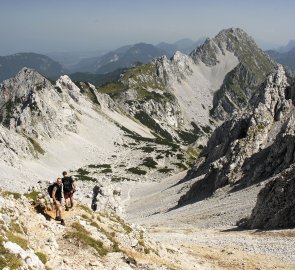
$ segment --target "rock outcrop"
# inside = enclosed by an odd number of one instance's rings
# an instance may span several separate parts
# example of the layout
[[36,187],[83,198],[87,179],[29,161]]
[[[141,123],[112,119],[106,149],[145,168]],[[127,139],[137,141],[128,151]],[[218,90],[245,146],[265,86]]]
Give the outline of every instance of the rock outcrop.
[[23,68],[14,78],[4,81],[1,86],[0,97],[0,123],[9,129],[33,138],[48,138],[53,137],[65,131],[71,131],[75,132],[77,128],[77,118],[75,112],[70,106],[70,98],[77,103],[77,94],[80,90],[71,82],[67,76],[63,76],[58,80],[56,86],[37,72],[31,69]]
[[294,162],[292,137],[293,137],[294,108],[290,93],[294,91],[288,84],[283,67],[279,66],[277,72],[269,76],[265,85],[261,90],[260,94],[253,102],[252,113],[245,111],[234,117],[217,128],[209,140],[207,145],[201,154],[197,166],[188,172],[186,179],[190,179],[202,175],[206,175],[203,179],[195,183],[187,194],[180,199],[179,204],[182,204],[190,200],[198,200],[208,196],[212,195],[215,190],[228,184],[250,185],[282,171]]
[[213,107],[210,113],[213,118],[224,121],[235,111],[242,107],[246,107],[253,95],[257,93],[260,86],[265,80],[267,76],[274,70],[275,64],[255,43],[256,42],[241,29],[237,28],[232,28],[230,29],[222,30],[217,36],[212,39],[207,39],[205,43],[190,54],[196,63],[201,62],[205,63],[208,66],[213,66],[220,63],[220,56],[226,54],[226,52],[231,52],[238,58],[239,64],[235,67],[226,75],[220,88],[214,96]]
[[239,225],[243,228],[256,229],[276,229],[295,228],[295,178],[294,176],[295,170],[293,165],[292,168],[285,171],[281,173],[270,181],[265,186],[258,195],[257,202],[255,207],[252,212],[251,216],[247,219],[242,220]]

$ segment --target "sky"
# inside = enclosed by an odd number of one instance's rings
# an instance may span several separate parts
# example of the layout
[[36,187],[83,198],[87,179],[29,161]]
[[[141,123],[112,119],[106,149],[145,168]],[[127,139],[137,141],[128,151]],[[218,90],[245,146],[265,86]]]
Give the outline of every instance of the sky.
[[220,30],[232,27],[237,27],[241,28],[254,38],[257,43],[265,49],[287,44],[289,40],[295,39],[295,0],[289,0],[194,0],[0,0],[0,55],[2,56],[19,52],[33,52],[40,53],[109,50],[115,49],[123,45],[141,42],[156,44],[163,41],[171,43],[183,38],[188,38],[195,40],[204,37],[214,37]]

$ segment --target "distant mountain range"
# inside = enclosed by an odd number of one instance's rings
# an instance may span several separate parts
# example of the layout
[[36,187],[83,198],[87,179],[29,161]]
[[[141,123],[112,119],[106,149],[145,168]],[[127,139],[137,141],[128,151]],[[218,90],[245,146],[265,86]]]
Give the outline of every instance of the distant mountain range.
[[102,74],[106,73],[111,72],[119,68],[126,68],[134,66],[140,63],[144,64],[150,62],[153,58],[158,57],[165,55],[170,58],[177,51],[188,54],[192,51],[198,46],[203,43],[205,39],[200,39],[196,41],[193,41],[189,39],[182,39],[172,44],[164,42],[162,42],[154,46],[155,45],[144,43],[139,43],[137,44],[124,46],[119,48],[114,51],[109,52],[101,56],[84,59],[77,64],[69,68],[71,72],[88,72]]
[[[19,53],[12,55],[4,56],[0,57],[0,81],[13,77],[22,67],[33,68],[43,75],[51,79],[55,79],[64,74],[70,74],[73,79],[78,78],[84,81],[89,81],[97,85],[110,81],[113,78],[117,79],[120,70],[132,67],[150,62],[153,59],[165,55],[170,58],[177,50],[187,54],[189,53],[204,41],[204,39],[193,41],[189,39],[182,39],[172,44],[163,42],[156,45],[141,43],[123,46],[113,51],[103,54],[97,51],[94,58],[95,52],[67,53],[51,53],[47,55],[32,53]],[[77,61],[84,57],[84,60]]]
[[286,46],[282,46],[275,51],[277,51],[281,53],[284,53],[289,51],[295,47],[295,40],[289,40],[288,44]]
[[[286,52],[281,53],[277,51],[273,50],[266,51],[275,61],[279,63],[287,66],[290,68],[295,69],[295,47],[293,47],[292,49]],[[293,45],[295,46],[295,44]]]
[[32,68],[36,70],[41,74],[51,79],[57,79],[64,71],[62,65],[48,57],[44,55],[33,53],[18,53],[12,55],[4,56],[0,56],[0,81],[10,78],[14,76],[24,67]]
[[165,51],[166,51],[168,57],[171,57],[177,51],[179,51],[183,53],[188,54],[194,50],[197,47],[202,44],[205,40],[205,38],[202,38],[196,41],[192,41],[191,39],[182,39],[174,43],[170,44],[171,43],[162,42],[156,45],[156,47],[163,49]]

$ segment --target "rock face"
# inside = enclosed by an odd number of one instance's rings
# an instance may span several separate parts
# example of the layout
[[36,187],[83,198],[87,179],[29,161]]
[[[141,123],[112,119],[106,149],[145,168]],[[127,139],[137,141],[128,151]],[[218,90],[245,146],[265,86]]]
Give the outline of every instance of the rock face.
[[0,104],[1,108],[0,115],[1,124],[9,129],[33,138],[51,137],[61,133],[63,130],[75,131],[77,127],[76,123],[77,121],[75,113],[70,106],[71,99],[77,102],[77,96],[79,92],[78,88],[71,82],[67,76],[63,76],[57,82],[55,87],[51,82],[35,71],[30,69],[24,68],[12,79],[4,81],[1,85],[0,96]]
[[226,76],[220,88],[214,97],[212,110],[210,112],[212,117],[220,120],[224,120],[240,107],[246,107],[252,97],[258,90],[261,84],[269,73],[273,71],[275,65],[270,59],[262,50],[258,48],[253,39],[247,35],[244,31],[238,28],[230,28],[232,29],[223,30],[213,39],[207,39],[205,43],[191,53],[191,56],[197,63],[201,61],[208,66],[212,66],[217,65],[220,61],[220,55],[224,55],[227,51],[232,53],[238,58],[239,62]]
[[292,168],[280,174],[273,179],[262,189],[258,195],[256,206],[255,206],[249,219],[245,221],[240,226],[244,228],[254,229],[255,228],[261,229],[294,228],[295,226],[295,180],[294,176],[295,170],[293,165]]
[[0,162],[3,164],[8,164],[12,166],[13,165],[20,159],[24,158],[28,159],[36,157],[39,154],[34,150],[34,146],[26,139],[20,135],[13,131],[11,131],[6,128],[2,126],[0,126]]
[[294,89],[288,85],[283,67],[279,66],[277,72],[269,76],[258,97],[253,102],[253,106],[248,108],[252,113],[242,112],[220,126],[215,131],[209,140],[207,145],[202,152],[195,168],[188,172],[186,179],[191,179],[201,175],[205,175],[203,179],[195,183],[187,194],[180,199],[179,205],[191,200],[199,200],[211,195],[215,190],[228,184],[243,186],[253,184],[282,171],[290,166],[294,161],[294,145],[292,141],[294,136],[294,109],[292,97]]
[[[151,63],[133,68],[124,73],[119,81],[97,89],[108,94],[119,103],[121,110],[135,118],[165,139],[174,140],[181,142],[186,141],[191,143],[201,136],[206,135],[217,122],[225,120],[236,111],[247,106],[259,86],[274,67],[273,62],[256,45],[252,38],[240,29],[229,29],[221,31],[215,38],[207,41],[188,56],[177,51],[170,60],[165,56],[154,59]],[[183,137],[191,137],[188,141]]]
[[188,56],[178,52],[169,61],[165,56],[156,60],[157,71],[160,77],[168,84],[180,103],[185,115],[189,117],[190,121],[203,125],[207,125],[215,121],[219,122],[228,119],[234,112],[246,107],[252,98],[257,92],[261,84],[274,69],[275,65],[265,53],[259,49],[251,37],[250,37],[242,30],[238,28],[232,28],[221,31],[217,36],[212,39],[207,39],[204,44],[197,48]]

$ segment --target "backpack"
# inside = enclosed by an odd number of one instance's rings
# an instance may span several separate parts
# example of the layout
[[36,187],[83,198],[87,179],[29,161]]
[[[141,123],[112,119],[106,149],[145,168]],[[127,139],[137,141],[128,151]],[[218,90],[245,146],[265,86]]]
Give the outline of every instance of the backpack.
[[63,180],[63,188],[64,192],[71,192],[73,189],[72,182],[73,184],[73,178],[71,177],[65,177]]
[[50,184],[47,189],[48,193],[50,197],[51,198],[52,198],[52,194],[55,184],[55,183],[51,184]]

